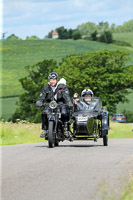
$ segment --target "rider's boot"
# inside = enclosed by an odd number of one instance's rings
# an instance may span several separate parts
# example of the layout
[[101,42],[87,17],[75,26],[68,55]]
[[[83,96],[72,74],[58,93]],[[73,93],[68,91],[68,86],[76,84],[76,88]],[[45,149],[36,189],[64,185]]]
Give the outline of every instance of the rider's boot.
[[45,138],[47,134],[47,130],[43,130],[43,131],[40,136],[41,138]]
[[45,124],[42,128],[43,128],[43,132],[41,133],[40,137],[43,138],[47,139],[48,135],[47,137],[47,128]]

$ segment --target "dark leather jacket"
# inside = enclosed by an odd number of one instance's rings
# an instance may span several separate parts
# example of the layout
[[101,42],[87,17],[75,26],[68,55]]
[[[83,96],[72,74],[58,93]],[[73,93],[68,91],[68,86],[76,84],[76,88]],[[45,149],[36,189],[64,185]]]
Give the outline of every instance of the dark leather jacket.
[[64,84],[59,84],[56,89],[54,93],[50,85],[48,84],[44,86],[40,95],[40,99],[39,100],[40,104],[42,104],[44,100],[49,103],[50,101],[55,100],[56,100],[57,103],[65,103],[70,107],[74,106],[73,105],[69,95],[69,91],[66,85]]

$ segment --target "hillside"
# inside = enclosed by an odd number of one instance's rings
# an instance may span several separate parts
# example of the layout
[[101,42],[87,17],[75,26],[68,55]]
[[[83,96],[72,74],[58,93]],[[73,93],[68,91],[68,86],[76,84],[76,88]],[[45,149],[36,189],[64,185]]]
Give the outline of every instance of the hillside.
[[[2,86],[0,83],[0,92],[1,96],[15,96],[21,94],[22,90],[21,86],[18,80],[26,75],[26,71],[24,67],[28,65],[36,64],[36,63],[45,59],[53,59],[57,61],[58,62],[60,62],[62,58],[68,56],[66,55],[80,54],[84,53],[88,51],[105,50],[103,49],[112,50],[123,50],[124,48],[119,46],[111,45],[103,43],[89,41],[81,40],[73,41],[75,40],[54,40],[46,39],[48,40],[44,40],[14,41],[5,41],[3,42],[3,46],[1,49],[3,54],[2,71]],[[132,61],[133,59],[133,53],[132,55]]]
[[133,91],[132,93],[128,95],[128,98],[129,102],[128,103],[124,103],[123,105],[123,103],[119,103],[117,107],[117,113],[122,113],[124,110],[132,112],[133,110]]
[[113,39],[116,40],[123,41],[127,42],[132,45],[133,48],[133,32],[125,32],[123,33],[113,33]]

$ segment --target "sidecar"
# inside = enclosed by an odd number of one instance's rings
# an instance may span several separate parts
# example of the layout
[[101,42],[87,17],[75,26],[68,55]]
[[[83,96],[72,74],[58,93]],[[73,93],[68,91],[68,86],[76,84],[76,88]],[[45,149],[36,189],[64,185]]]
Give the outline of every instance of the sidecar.
[[73,99],[74,105],[74,110],[72,118],[73,118],[73,125],[72,129],[73,135],[74,140],[84,139],[88,140],[92,140],[97,141],[98,138],[103,138],[103,145],[106,146],[108,145],[108,140],[109,120],[109,115],[108,111],[104,108],[102,108],[102,103],[101,99],[97,97],[91,98],[89,96],[89,99],[80,97],[77,99]]

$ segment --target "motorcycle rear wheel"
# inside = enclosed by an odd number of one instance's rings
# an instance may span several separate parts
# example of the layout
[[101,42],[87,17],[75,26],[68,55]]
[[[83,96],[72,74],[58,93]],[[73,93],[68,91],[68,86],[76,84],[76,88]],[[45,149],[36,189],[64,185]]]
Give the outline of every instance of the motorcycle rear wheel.
[[53,133],[54,127],[54,122],[53,121],[49,121],[48,134],[48,144],[49,148],[53,148],[54,146],[54,139],[55,141],[54,135],[54,131]]

